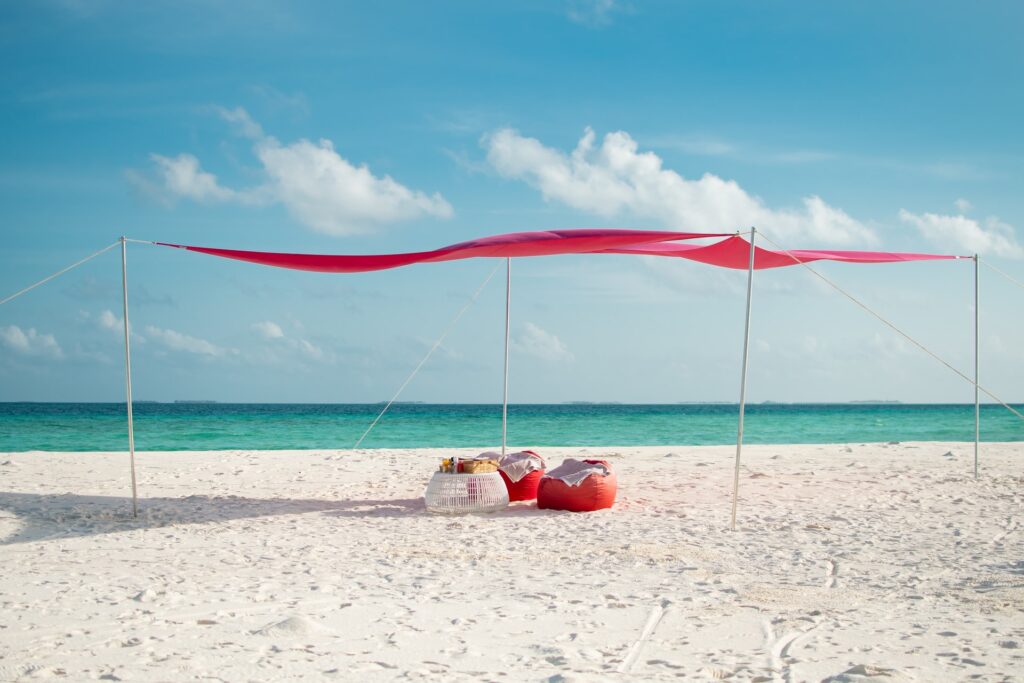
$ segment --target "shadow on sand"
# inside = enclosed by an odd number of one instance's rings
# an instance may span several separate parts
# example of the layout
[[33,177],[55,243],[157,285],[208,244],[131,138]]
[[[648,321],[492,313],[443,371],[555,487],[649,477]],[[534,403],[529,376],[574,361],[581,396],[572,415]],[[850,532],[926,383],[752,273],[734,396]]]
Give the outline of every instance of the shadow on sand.
[[0,492],[0,509],[17,518],[20,528],[12,535],[0,540],[0,546],[54,538],[69,538],[185,524],[205,524],[292,514],[325,513],[340,517],[400,517],[425,513],[422,498],[385,500],[369,499],[347,500],[303,499],[265,499],[230,496],[193,495],[179,498],[162,497],[140,498],[138,518],[131,516],[131,498],[110,496],[86,496],[71,494],[42,495],[23,493]]
[[[18,528],[0,540],[0,546],[44,540],[83,537],[141,529],[150,529],[189,524],[207,524],[275,516],[317,513],[340,518],[400,518],[427,514],[422,498],[329,500],[323,499],[252,498],[236,496],[193,495],[179,498],[164,497],[140,498],[138,502],[138,518],[132,517],[130,497],[0,492],[0,509],[17,520]],[[537,512],[534,505],[515,504],[503,512],[485,513],[491,516],[517,516]]]

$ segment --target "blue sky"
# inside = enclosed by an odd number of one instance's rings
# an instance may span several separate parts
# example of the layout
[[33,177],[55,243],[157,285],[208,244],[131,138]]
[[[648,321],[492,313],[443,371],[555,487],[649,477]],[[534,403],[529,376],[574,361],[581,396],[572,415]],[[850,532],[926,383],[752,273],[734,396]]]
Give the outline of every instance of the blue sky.
[[[1018,87],[1024,60],[1017,33],[1024,15],[1020,3],[618,2],[404,3],[224,2],[149,3],[69,0],[2,5],[0,27],[0,295],[5,295],[125,235],[139,239],[265,250],[364,253],[426,249],[481,235],[522,230],[595,226],[730,231],[753,224],[786,248],[862,248],[974,254],[1023,281],[1024,89]],[[285,272],[133,243],[129,252],[136,398],[346,402],[387,400],[497,263],[470,261],[354,276]],[[519,260],[513,265],[512,401],[609,400],[627,402],[728,401],[738,394],[745,275],[662,259],[593,256]],[[901,400],[969,402],[972,388],[798,268],[756,275],[749,394],[753,401]],[[113,251],[0,309],[0,400],[122,400],[119,259]],[[879,266],[821,265],[816,267],[965,371],[972,369],[972,263],[966,261]],[[500,401],[504,294],[500,270],[402,397],[411,401]],[[1008,400],[1024,400],[1021,289],[992,271],[982,269],[983,384]]]

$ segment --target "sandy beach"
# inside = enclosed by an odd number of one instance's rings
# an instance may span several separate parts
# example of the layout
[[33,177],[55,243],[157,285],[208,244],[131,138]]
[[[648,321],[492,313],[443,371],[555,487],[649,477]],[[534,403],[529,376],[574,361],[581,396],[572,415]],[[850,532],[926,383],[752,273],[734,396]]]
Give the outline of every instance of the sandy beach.
[[550,512],[522,503],[496,514],[453,517],[426,513],[420,495],[440,456],[455,451],[151,452],[138,454],[140,516],[131,519],[127,459],[124,453],[0,453],[0,607],[0,680],[249,681],[289,680],[596,681],[711,679],[762,681],[1007,681],[1024,679],[1024,557],[1021,526],[1024,445],[1013,443],[983,445],[981,480],[972,478],[972,445],[958,442],[808,446],[751,446],[745,449],[738,532],[728,531],[732,447],[559,448],[538,450],[556,465],[563,457],[600,454],[614,463],[620,480],[619,500],[613,509],[589,514]]

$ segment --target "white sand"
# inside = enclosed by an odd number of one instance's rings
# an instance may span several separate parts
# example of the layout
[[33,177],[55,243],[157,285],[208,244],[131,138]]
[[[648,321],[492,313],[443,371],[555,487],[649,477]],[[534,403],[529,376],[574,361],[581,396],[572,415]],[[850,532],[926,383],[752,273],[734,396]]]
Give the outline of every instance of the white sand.
[[571,448],[539,449],[551,462],[582,453],[608,455],[619,475],[620,495],[615,509],[591,514],[554,513],[521,504],[494,515],[447,517],[426,514],[419,496],[441,453],[428,451],[147,453],[138,455],[140,519],[130,519],[126,454],[0,453],[0,680],[42,679],[152,681],[245,680],[644,681],[685,678],[775,681],[1024,680],[1024,538],[1022,532],[1024,444],[984,444],[982,479],[972,478],[970,444],[918,444],[749,447],[741,479],[740,531],[728,532],[732,449],[725,447]]

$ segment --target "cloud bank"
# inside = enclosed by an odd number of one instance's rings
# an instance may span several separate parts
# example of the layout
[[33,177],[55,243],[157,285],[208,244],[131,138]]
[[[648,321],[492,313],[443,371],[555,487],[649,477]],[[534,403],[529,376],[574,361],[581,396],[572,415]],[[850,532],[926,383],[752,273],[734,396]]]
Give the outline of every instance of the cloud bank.
[[145,327],[146,336],[170,350],[198,355],[211,358],[218,358],[226,355],[229,351],[206,340],[194,337],[174,330],[160,328],[150,325]]
[[274,348],[290,351],[309,360],[321,362],[330,362],[334,360],[333,355],[326,352],[320,347],[304,338],[287,336],[281,326],[275,322],[267,320],[255,323],[250,327],[266,340],[273,342],[276,346]]
[[7,348],[16,353],[26,356],[60,359],[64,358],[64,352],[53,335],[40,333],[34,328],[24,330],[15,324],[0,328],[0,341]]
[[[963,215],[944,215],[932,213],[916,214],[901,208],[899,215],[904,223],[914,226],[922,236],[941,247],[959,252],[963,255],[978,254],[1017,259],[1024,257],[1024,248],[1017,241],[1013,228],[996,217],[989,217],[983,223]],[[957,202],[957,207],[963,211],[969,208],[970,203],[960,198]]]
[[182,154],[172,158],[153,153],[150,157],[155,164],[157,174],[167,192],[172,195],[201,202],[229,201],[238,197],[238,193],[220,185],[215,175],[201,170],[199,161],[194,155]]
[[804,239],[823,245],[863,245],[877,242],[875,232],[814,194],[802,199],[801,209],[771,209],[759,198],[749,194],[735,182],[707,173],[697,180],[688,179],[663,166],[661,158],[653,152],[639,152],[637,144],[626,131],[608,133],[597,146],[595,132],[588,127],[575,149],[568,153],[545,145],[537,139],[526,137],[511,129],[499,129],[482,140],[490,164],[504,177],[525,181],[539,190],[546,199],[607,218],[625,215],[662,221],[668,228],[714,232],[741,230],[754,226],[781,240]]
[[189,200],[204,203],[236,203],[246,205],[282,204],[297,221],[319,232],[339,236],[370,232],[381,225],[423,217],[450,218],[453,214],[452,206],[438,193],[430,194],[410,189],[388,176],[377,176],[365,165],[355,165],[338,154],[330,140],[321,139],[316,143],[303,139],[286,145],[270,136],[241,108],[229,110],[221,108],[217,110],[223,119],[233,125],[239,134],[253,141],[253,151],[261,166],[264,182],[253,188],[233,189],[222,185],[215,175],[202,169],[199,159],[189,153],[171,157],[152,154],[156,184],[137,173],[129,173],[129,179],[149,192],[156,191],[165,198]]
[[513,348],[522,353],[550,362],[564,361],[569,362],[574,360],[574,356],[560,339],[555,335],[530,322],[526,322],[522,333],[512,342]]
[[283,338],[284,334],[282,328],[277,324],[271,321],[264,321],[256,323],[251,326],[253,330],[259,333],[264,339],[272,339]]

